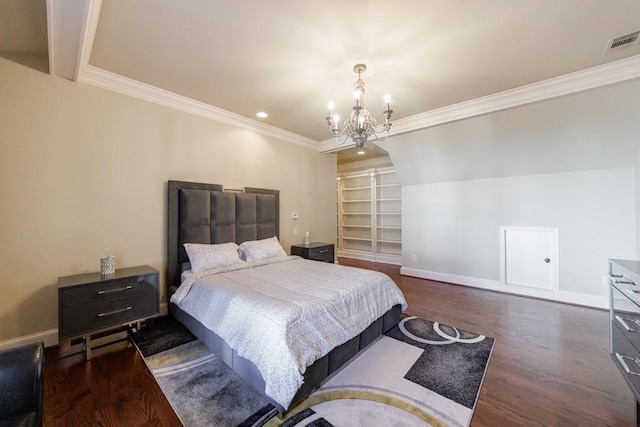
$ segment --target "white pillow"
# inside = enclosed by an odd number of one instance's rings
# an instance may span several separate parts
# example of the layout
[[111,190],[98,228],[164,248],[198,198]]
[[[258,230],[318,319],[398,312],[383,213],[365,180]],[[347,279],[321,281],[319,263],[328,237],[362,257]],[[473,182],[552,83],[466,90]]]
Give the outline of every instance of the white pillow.
[[243,242],[239,247],[241,252],[242,252],[246,261],[256,261],[275,257],[286,256],[287,254],[280,244],[276,236],[275,237],[259,240]]
[[185,243],[184,246],[191,264],[191,270],[195,272],[206,269],[223,267],[242,262],[238,250],[239,248],[237,244],[233,242],[218,244],[203,244]]

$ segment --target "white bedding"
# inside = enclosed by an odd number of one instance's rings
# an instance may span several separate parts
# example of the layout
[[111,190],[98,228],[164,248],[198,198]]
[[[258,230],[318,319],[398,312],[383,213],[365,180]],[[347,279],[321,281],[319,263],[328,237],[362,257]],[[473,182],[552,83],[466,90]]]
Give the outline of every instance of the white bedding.
[[231,266],[191,274],[170,300],[221,337],[242,356],[256,365],[266,383],[265,393],[286,409],[301,385],[306,367],[333,349],[357,335],[396,304],[401,304],[403,312],[407,306],[404,297],[390,277],[379,272],[311,261],[293,255],[254,262],[245,262]]

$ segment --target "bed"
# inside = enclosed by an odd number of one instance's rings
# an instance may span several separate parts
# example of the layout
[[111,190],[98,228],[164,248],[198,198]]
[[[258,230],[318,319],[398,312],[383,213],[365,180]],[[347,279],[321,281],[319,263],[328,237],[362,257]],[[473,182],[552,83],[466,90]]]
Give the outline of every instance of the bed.
[[[286,254],[279,244],[279,191],[258,188],[224,191],[222,185],[174,181],[168,181],[168,249],[167,282],[170,313],[185,326],[256,390],[267,397],[282,414],[293,407],[321,385],[322,381],[345,364],[362,349],[397,323],[406,305],[404,298],[393,282],[381,273],[307,260]],[[247,260],[209,265],[194,257],[194,250],[213,248],[225,255],[237,244]],[[270,365],[266,353],[277,353],[288,367]],[[253,314],[238,321],[237,306]],[[302,363],[295,371],[288,366],[288,357]],[[251,322],[268,326],[269,335],[252,326]],[[288,317],[286,322],[266,309],[275,304],[279,316]],[[314,286],[301,286],[300,280],[313,280]],[[263,338],[263,334],[271,341],[263,345],[254,344]],[[215,329],[222,324],[231,325],[233,330]],[[288,297],[297,293],[303,295],[299,302]],[[269,256],[269,250],[277,251],[280,247],[278,257]],[[284,287],[285,282],[293,284],[295,291]],[[314,319],[318,319],[319,325],[307,324]]]

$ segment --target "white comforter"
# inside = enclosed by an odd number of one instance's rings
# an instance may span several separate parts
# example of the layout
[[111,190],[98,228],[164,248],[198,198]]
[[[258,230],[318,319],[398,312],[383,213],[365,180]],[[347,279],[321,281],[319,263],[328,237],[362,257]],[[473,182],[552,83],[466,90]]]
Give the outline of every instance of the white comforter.
[[369,325],[396,304],[401,304],[403,312],[407,306],[404,296],[388,276],[379,272],[306,260],[293,255],[194,273],[183,283],[170,300],[222,338],[243,357],[255,364],[266,383],[265,393],[286,409],[301,385],[306,367],[339,345],[358,335]]

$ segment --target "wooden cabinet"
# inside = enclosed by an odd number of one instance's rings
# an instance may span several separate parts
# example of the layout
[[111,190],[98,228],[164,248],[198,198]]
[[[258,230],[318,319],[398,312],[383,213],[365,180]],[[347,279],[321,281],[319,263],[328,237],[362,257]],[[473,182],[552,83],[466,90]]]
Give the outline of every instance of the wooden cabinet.
[[86,360],[91,359],[92,337],[97,334],[105,335],[105,331],[112,328],[140,321],[159,313],[158,271],[148,266],[117,269],[113,275],[103,276],[99,273],[91,273],[58,278],[59,342],[82,337]]
[[337,193],[337,225],[338,256],[343,256],[390,263],[400,263],[402,252],[402,213],[401,186],[396,173],[393,169],[377,169],[364,172],[342,175],[338,178]]
[[334,263],[335,256],[334,245],[327,243],[313,242],[308,244],[292,245],[291,250],[291,255],[297,255],[307,259],[325,262]]
[[[636,398],[636,413],[640,414],[640,362],[640,261],[617,260],[609,259],[610,287],[610,346],[611,356]],[[637,418],[636,425],[640,425]]]

